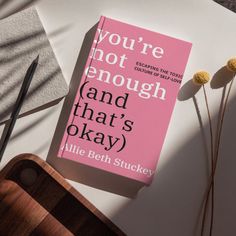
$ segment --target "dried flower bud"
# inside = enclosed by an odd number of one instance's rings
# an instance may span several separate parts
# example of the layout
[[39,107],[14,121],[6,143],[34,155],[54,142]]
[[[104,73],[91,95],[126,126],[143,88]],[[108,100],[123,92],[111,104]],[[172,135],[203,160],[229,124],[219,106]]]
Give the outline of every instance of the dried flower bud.
[[199,85],[203,85],[209,81],[210,79],[210,74],[208,72],[204,71],[200,71],[196,73],[193,75],[193,80],[194,84]]
[[236,57],[234,58],[230,58],[232,59],[228,60],[227,65],[228,70],[230,70],[232,72],[236,73]]

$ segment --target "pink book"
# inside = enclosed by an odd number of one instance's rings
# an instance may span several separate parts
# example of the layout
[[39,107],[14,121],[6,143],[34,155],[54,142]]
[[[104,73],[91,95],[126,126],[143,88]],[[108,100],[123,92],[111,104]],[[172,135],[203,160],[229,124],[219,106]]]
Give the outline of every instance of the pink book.
[[87,165],[148,184],[152,181],[173,109],[191,48],[191,43],[124,23],[102,16],[99,22],[90,52],[73,105],[59,150],[58,157]]

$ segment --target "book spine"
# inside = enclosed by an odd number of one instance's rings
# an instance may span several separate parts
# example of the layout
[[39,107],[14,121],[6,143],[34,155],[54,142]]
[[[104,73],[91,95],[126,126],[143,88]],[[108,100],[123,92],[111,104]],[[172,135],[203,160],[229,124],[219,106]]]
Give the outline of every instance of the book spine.
[[[101,32],[100,30],[100,33],[97,29],[103,29],[105,23],[106,17],[102,16],[101,16],[97,27],[96,30],[96,33],[92,43],[87,61],[85,66],[84,69],[90,67],[88,66],[92,66],[93,60],[93,56],[89,56],[92,54],[92,50],[93,48],[97,48],[97,46]],[[67,132],[65,132],[64,135],[62,142],[59,149],[58,155],[59,157],[63,157],[66,145],[67,141],[68,143],[69,136]],[[78,89],[74,101],[75,104],[77,100],[79,102],[81,98],[79,93],[80,87],[83,83],[85,83],[88,78],[87,77],[83,71],[82,77],[79,88]],[[73,124],[75,117],[73,113],[73,109],[71,109],[71,113],[68,120],[66,128],[68,125]],[[94,51],[95,53],[95,50]],[[61,148],[62,147],[64,148]]]

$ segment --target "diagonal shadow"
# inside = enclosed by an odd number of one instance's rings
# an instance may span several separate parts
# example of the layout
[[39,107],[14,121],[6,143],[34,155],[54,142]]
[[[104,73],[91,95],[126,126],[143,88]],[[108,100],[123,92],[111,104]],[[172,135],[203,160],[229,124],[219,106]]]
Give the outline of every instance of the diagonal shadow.
[[[54,112],[53,110],[49,110],[49,112],[48,112],[42,116],[38,118],[33,122],[21,129],[15,133],[14,133],[10,139],[10,141],[12,141],[18,138],[22,135],[39,125],[45,120]],[[0,148],[2,145],[6,134],[7,134],[10,122],[11,121],[7,121],[6,123],[0,139]],[[3,156],[0,156],[0,160],[2,157]]]
[[[42,30],[38,30],[38,31],[33,32],[30,34],[22,36],[18,38],[15,38],[11,40],[0,42],[0,50],[5,50],[6,52],[5,53],[9,52],[13,50],[13,48],[23,48],[23,50],[21,50],[17,53],[14,53],[14,55],[6,57],[4,57],[4,53],[2,54],[2,58],[0,57],[1,66],[2,65],[9,63],[13,61],[18,60],[24,56],[32,53],[36,50],[41,50],[48,46],[48,41],[46,37],[43,42],[42,41],[35,43],[31,43],[36,40],[35,39],[40,37],[44,35],[46,31]],[[48,36],[53,38],[69,30],[70,26],[66,25],[55,30],[48,35]],[[29,49],[26,45],[32,45]]]
[[[138,198],[134,201],[126,201],[123,207],[116,212],[112,218],[116,224],[123,226],[123,230],[129,235],[134,236],[151,235],[176,236],[196,236],[200,235],[199,222],[199,217],[201,216],[202,202],[207,186],[209,169],[206,164],[208,160],[206,153],[202,144],[202,139],[201,128],[205,131],[209,131],[209,124],[203,124],[201,120],[200,129],[192,133],[191,137],[172,154],[168,157],[168,161],[157,171],[157,175],[152,184],[152,188],[147,188],[139,193]],[[220,149],[220,154],[219,161],[216,173],[215,188],[215,217],[213,233],[214,236],[223,236],[221,235],[233,236],[236,231],[235,219],[236,213],[235,198],[236,194],[235,185],[236,174],[235,169],[236,164],[235,153],[236,125],[235,127],[236,113],[236,97],[232,93],[231,100],[228,106],[224,124],[222,142]],[[192,97],[190,91],[186,91],[186,98],[191,99],[197,96],[196,92],[192,91]],[[218,114],[213,114],[213,124],[217,124]],[[225,93],[225,84],[218,88],[222,90],[222,98]],[[187,133],[187,130],[179,130],[180,137]],[[147,225],[150,227],[137,227],[137,225]],[[199,111],[196,110],[196,115],[199,120]],[[220,102],[219,108],[220,110],[222,105]],[[236,91],[235,86],[233,92]]]
[[44,49],[47,45],[47,41],[43,41],[45,42],[40,42],[36,44],[30,48],[26,48],[22,51],[15,54],[10,57],[4,58],[1,59],[1,65],[8,64],[12,62],[16,61],[27,55],[32,54],[36,51],[38,51]]
[[[14,140],[18,138],[23,134],[26,132],[27,132],[38,125],[44,121],[51,115],[54,113],[54,110],[49,110],[47,113],[40,117],[38,119],[31,123],[26,126],[13,134],[10,140]],[[1,140],[0,142],[1,144]]]
[[[0,20],[9,16],[26,8],[31,6],[36,3],[40,1],[38,0],[25,0],[19,4],[16,5],[16,2],[12,0],[2,0],[0,3]],[[4,11],[5,8],[11,8],[5,12]]]
[[[41,30],[35,30],[35,32],[29,33],[23,36],[0,42],[0,52],[2,52],[0,59],[0,70],[3,65],[3,70],[5,64],[9,66],[9,70],[5,73],[5,70],[3,75],[0,80],[3,87],[5,83],[8,83],[8,80],[13,76],[17,74],[17,71],[24,62],[24,57],[33,54],[37,51],[41,52],[40,51],[44,49],[48,46],[48,41],[46,36],[44,40],[40,40],[40,42],[34,42],[36,38],[41,38],[45,33],[43,29]],[[37,85],[37,88],[33,89],[26,97],[31,98],[33,94],[37,94],[40,91],[44,90],[46,86],[52,82],[52,81],[56,82],[55,80],[57,75],[61,72],[59,66],[58,68],[50,72],[41,83]],[[7,86],[6,89],[1,91],[0,98],[0,102],[9,97],[18,89],[21,83],[20,79],[12,82],[11,86]],[[69,25],[65,25],[53,31],[49,35],[51,38],[56,37],[60,35],[68,30],[70,26]],[[0,115],[1,119],[0,120],[4,121],[10,115],[11,109],[15,101],[11,101],[11,105],[3,109]],[[18,48],[22,48],[21,50],[14,54],[9,54],[13,56],[4,57],[4,50],[6,54],[6,50],[12,50],[13,47]],[[51,58],[46,58],[46,60],[40,62],[40,64],[50,64]],[[49,106],[41,106],[41,109],[35,109],[31,112],[35,112],[48,107]],[[61,100],[57,98],[56,103],[49,101],[49,104],[54,105]],[[20,116],[28,115],[32,113],[28,112]],[[1,122],[0,125],[4,123],[5,122]],[[31,45],[29,47],[25,45]]]
[[[18,68],[20,67],[22,63],[20,63],[22,62],[18,63],[12,67],[12,69],[7,72],[4,76],[4,77],[1,78],[1,85],[2,85],[6,82],[13,76],[18,72]],[[3,95],[1,94],[0,94],[1,97]]]
[[[8,80],[15,75],[21,66],[24,60],[19,60],[27,55],[35,54],[35,51],[40,51],[46,47],[48,43],[46,36],[45,40],[41,40],[40,43],[34,43],[35,39],[42,37],[45,33],[43,29],[41,30],[36,30],[23,36],[18,37],[11,40],[5,41],[0,41],[0,50],[1,54],[0,63],[0,67],[6,63],[9,65],[10,69],[4,73],[0,80],[2,87],[6,83],[8,83]],[[27,95],[27,99],[31,99],[33,95],[37,95],[40,91],[44,90],[50,83],[56,79],[58,74],[62,72],[58,65],[58,68],[53,69],[46,75],[45,79],[40,81],[35,88],[30,90],[30,91]],[[23,80],[16,80],[0,94],[0,104],[8,97],[12,96],[13,91],[19,88]],[[58,103],[62,98],[59,98],[53,101],[48,101],[48,103],[32,110],[24,113],[19,116],[20,117],[34,113],[47,108],[54,105]],[[24,133],[30,130],[34,127],[41,123],[43,119],[46,119],[48,115],[43,118],[39,118],[33,123],[27,126],[25,130],[21,130],[12,137],[12,139],[18,138]],[[5,119],[5,121],[12,111],[12,107],[16,101],[13,100],[9,106],[2,110],[0,115],[1,121]],[[48,35],[51,37],[56,37],[65,32],[71,26],[67,25],[55,30]],[[20,48],[24,48],[20,52],[11,57],[5,58],[4,53],[7,50],[12,50],[13,47]],[[47,57],[40,61],[39,66],[43,64],[50,64],[52,59]],[[0,125],[6,124],[2,136],[2,140],[8,129],[9,122],[3,121]],[[1,7],[5,6],[11,1],[1,1]],[[28,1],[26,5],[21,5],[20,7],[26,6],[28,4],[34,1]],[[31,45],[28,48],[24,45]],[[19,7],[15,10],[20,10]],[[1,13],[2,7],[0,12]]]
[[[28,100],[34,95],[43,89],[44,89],[45,85],[46,87],[48,82],[49,83],[51,80],[55,79],[56,75],[60,73],[61,72],[59,68],[51,72],[38,86],[33,89],[27,94],[26,99]],[[8,117],[12,110],[12,106],[13,106],[15,101],[13,101],[10,105],[10,106],[4,109],[1,114],[1,120],[5,120]],[[24,116],[24,114],[22,114],[18,117],[20,117]],[[4,122],[3,121],[0,125],[4,124]],[[27,114],[29,114],[28,111]]]
[[25,41],[31,41],[35,39],[35,37],[38,37],[44,34],[44,31],[42,30],[38,30],[34,32],[32,33],[34,34],[30,34],[22,36],[21,36],[17,38],[12,39],[7,41],[0,42],[0,50],[4,50],[4,49],[9,47],[20,46],[20,45],[25,43]]

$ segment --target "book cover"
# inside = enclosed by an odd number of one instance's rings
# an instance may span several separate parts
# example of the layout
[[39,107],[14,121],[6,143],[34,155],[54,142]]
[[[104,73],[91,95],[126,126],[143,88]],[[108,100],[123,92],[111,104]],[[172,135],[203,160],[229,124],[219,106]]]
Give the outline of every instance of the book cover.
[[191,43],[124,23],[102,16],[98,24],[93,42],[81,80],[67,124],[58,154],[59,158],[63,158],[81,163],[148,184],[152,181],[173,109],[191,48]]

